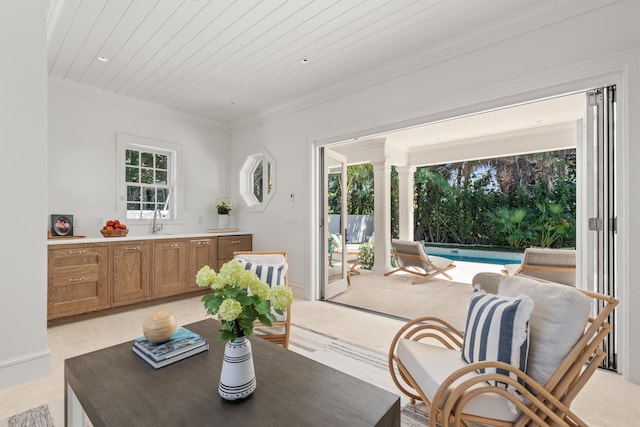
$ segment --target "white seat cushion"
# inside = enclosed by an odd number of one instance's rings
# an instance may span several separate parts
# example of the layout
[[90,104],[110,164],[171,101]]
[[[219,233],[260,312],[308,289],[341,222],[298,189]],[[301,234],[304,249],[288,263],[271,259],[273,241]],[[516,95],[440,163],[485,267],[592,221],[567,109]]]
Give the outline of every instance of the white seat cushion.
[[[461,357],[460,352],[420,342],[404,339],[399,339],[397,349],[397,355],[399,359],[406,368],[430,401],[432,401],[439,386],[454,371],[467,365]],[[520,411],[512,411],[509,401],[500,395],[493,393],[485,393],[476,397],[466,405],[464,413],[512,422],[518,418]],[[479,374],[474,371],[462,377],[452,385],[454,387],[461,382]],[[479,384],[475,388],[483,386]]]
[[530,330],[529,353],[527,364],[527,374],[544,386],[579,338],[583,335],[592,306],[592,299],[574,288],[564,285],[547,282],[540,282],[529,278],[518,276],[510,276],[504,278],[500,284],[498,291],[499,295],[514,297],[521,294],[529,296],[534,301],[534,307],[531,313],[529,325]]
[[450,266],[454,261],[450,259],[442,257],[429,255],[428,259],[432,264],[441,269],[444,269]]

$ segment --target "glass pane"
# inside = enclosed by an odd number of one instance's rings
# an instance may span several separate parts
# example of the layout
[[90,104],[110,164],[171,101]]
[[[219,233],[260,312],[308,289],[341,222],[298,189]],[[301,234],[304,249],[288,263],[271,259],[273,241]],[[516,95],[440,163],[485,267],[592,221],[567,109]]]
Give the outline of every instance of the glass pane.
[[258,164],[254,170],[253,175],[253,192],[257,200],[261,203],[263,200],[263,163],[261,160]]
[[125,176],[126,181],[124,182],[139,182],[139,168],[137,167],[126,167],[126,178]]
[[138,203],[127,203],[127,210],[140,210],[140,204]]
[[126,151],[125,160],[125,164],[128,165],[139,165],[139,152],[137,151],[127,149]]
[[153,183],[153,179],[154,173],[153,169],[141,169],[141,182],[145,184],[151,184]]
[[267,162],[267,180],[268,178],[267,185],[267,194],[270,194],[272,190],[272,164],[271,162]]
[[140,187],[134,186],[127,186],[127,200],[128,202],[133,201],[140,201],[141,189]]
[[168,199],[168,189],[163,189],[157,189],[157,202],[160,203],[165,203]]
[[156,154],[156,163],[155,167],[158,169],[167,169],[168,160],[168,156],[166,155]]
[[141,154],[141,166],[148,167],[154,167],[153,161],[155,156],[151,153],[143,152]]
[[156,207],[157,206],[153,203],[147,203],[142,206],[144,206],[144,210],[155,211]]
[[165,171],[156,170],[155,175],[155,183],[158,184],[167,184],[167,172]]
[[155,189],[153,188],[147,188],[143,189],[143,199],[141,199],[145,202],[155,202]]

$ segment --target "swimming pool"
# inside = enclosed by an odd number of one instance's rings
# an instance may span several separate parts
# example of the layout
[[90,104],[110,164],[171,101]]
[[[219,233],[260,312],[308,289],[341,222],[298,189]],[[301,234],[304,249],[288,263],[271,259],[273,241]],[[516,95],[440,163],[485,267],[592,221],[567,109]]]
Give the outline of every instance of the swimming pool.
[[432,247],[426,246],[427,254],[439,256],[458,261],[482,263],[501,265],[510,264],[520,264],[522,260],[523,254],[519,253],[480,250],[472,249],[452,248]]

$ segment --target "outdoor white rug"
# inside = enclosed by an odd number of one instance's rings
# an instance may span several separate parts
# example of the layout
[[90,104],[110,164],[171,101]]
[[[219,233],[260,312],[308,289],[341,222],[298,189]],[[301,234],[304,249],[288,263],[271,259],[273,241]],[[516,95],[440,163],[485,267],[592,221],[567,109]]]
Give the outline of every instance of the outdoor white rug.
[[[413,406],[407,403],[409,399],[400,394],[390,376],[387,365],[387,355],[374,352],[341,341],[332,337],[293,325],[290,340],[290,350],[294,351],[309,358],[401,396],[402,418],[402,427],[409,427],[423,426],[428,424],[428,418],[423,405]],[[64,406],[62,401],[55,401],[0,421],[0,427],[60,427],[64,425]]]

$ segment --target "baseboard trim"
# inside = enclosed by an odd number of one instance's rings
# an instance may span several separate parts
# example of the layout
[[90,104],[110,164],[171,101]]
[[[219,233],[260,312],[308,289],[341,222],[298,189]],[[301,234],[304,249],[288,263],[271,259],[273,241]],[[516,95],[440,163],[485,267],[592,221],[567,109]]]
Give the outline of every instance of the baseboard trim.
[[17,358],[0,361],[0,390],[2,390],[49,376],[51,373],[51,357],[49,349],[45,351],[28,354]]

